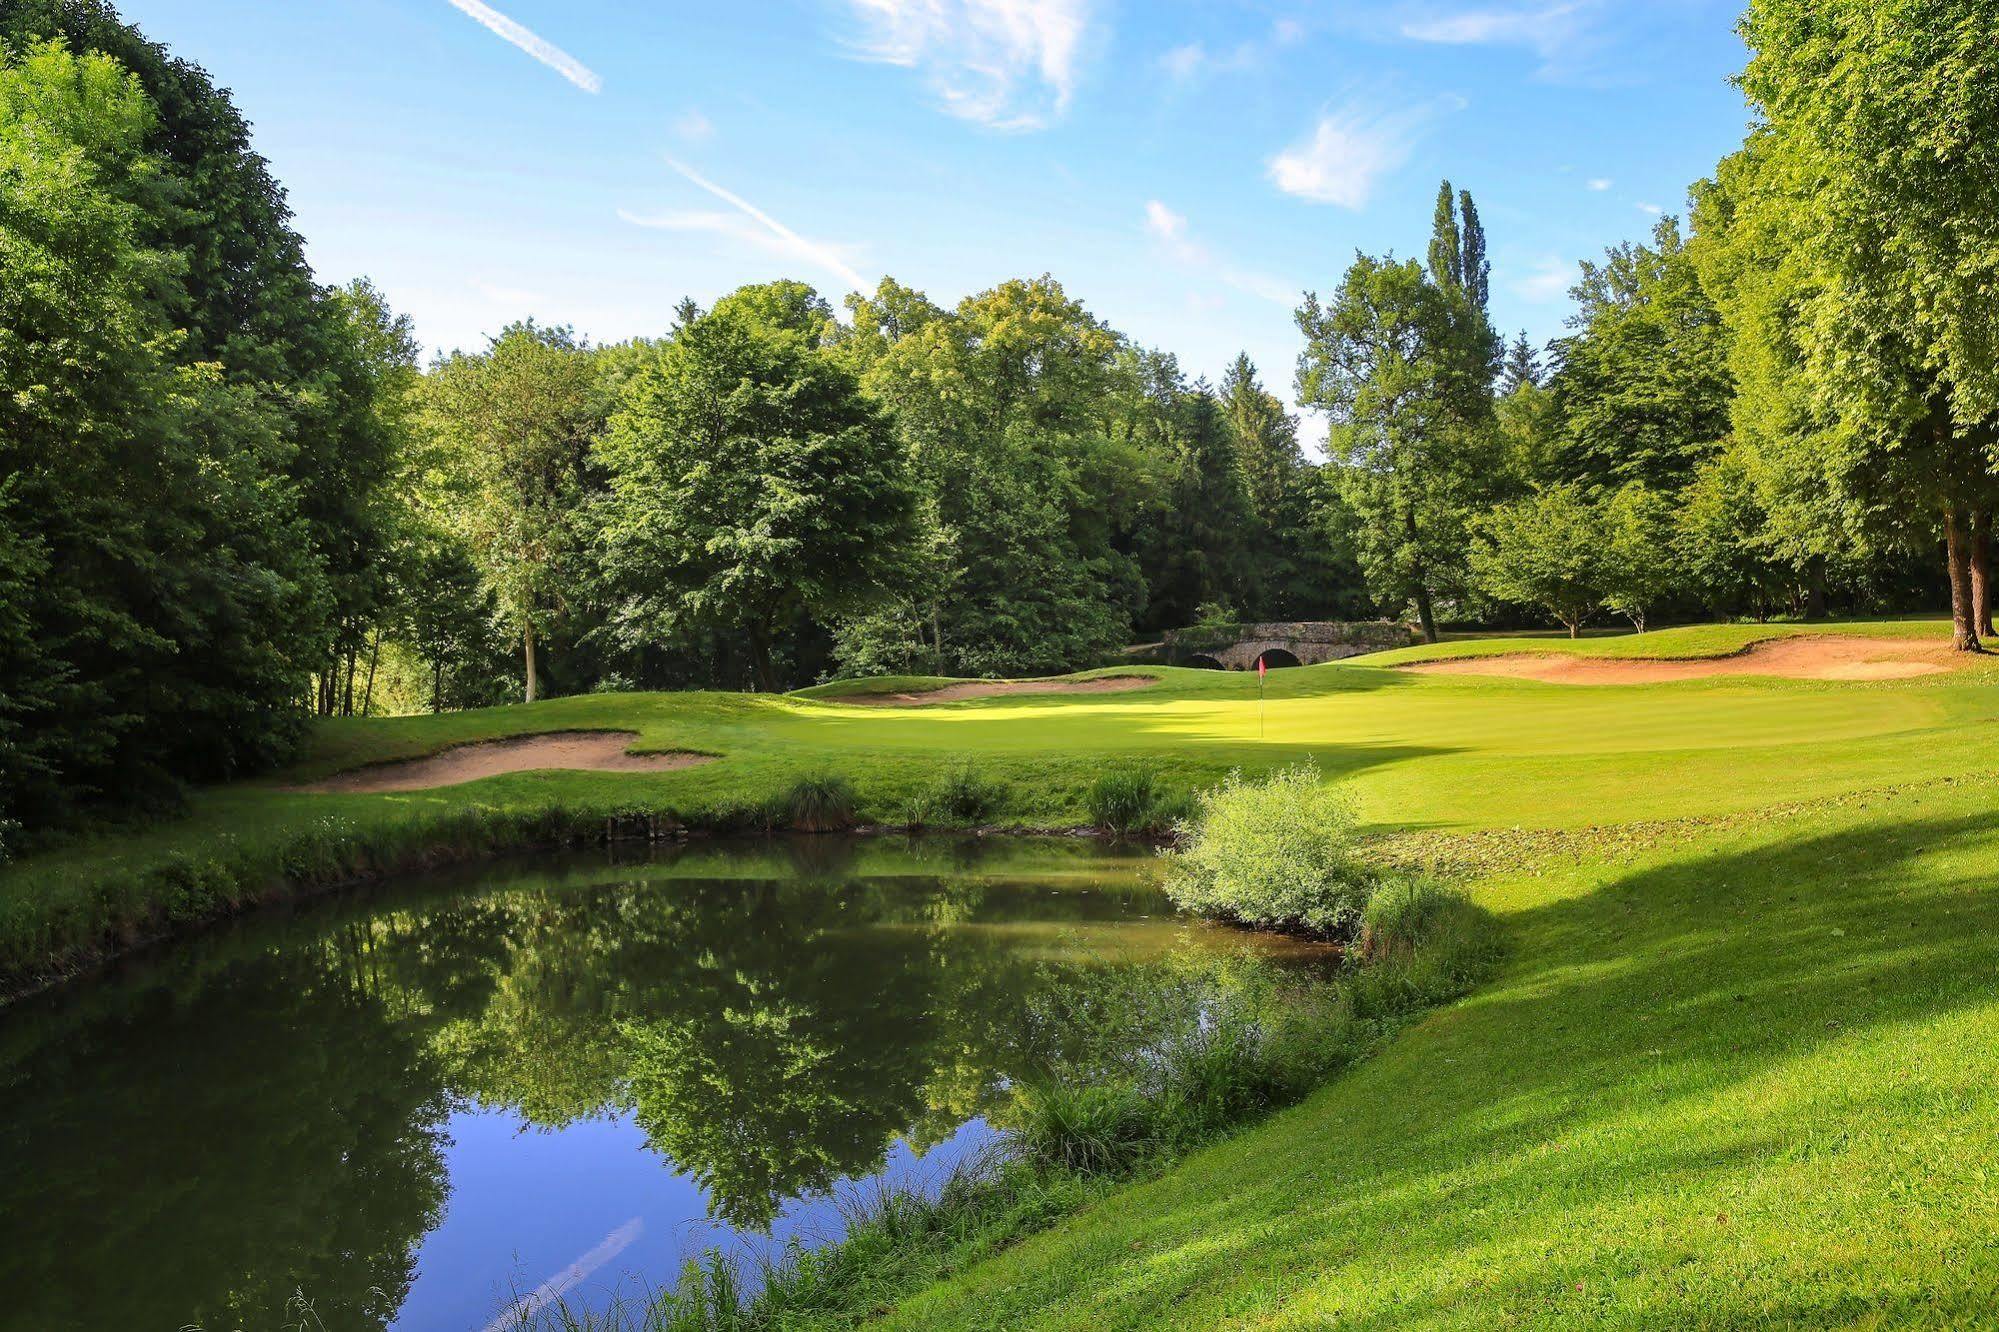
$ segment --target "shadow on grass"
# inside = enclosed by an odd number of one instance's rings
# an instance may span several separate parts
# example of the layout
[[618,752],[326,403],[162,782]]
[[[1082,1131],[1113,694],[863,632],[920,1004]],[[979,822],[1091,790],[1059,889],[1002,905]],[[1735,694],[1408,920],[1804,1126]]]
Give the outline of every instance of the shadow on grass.
[[1989,890],[1999,826],[1974,815],[1861,827],[1636,871],[1590,894],[1510,916],[1514,961],[1484,992],[1430,1021],[1317,1099],[1148,1188],[1113,1200],[1089,1227],[1056,1233],[1035,1258],[952,1294],[1009,1307],[1008,1317],[1100,1326],[1205,1325],[1478,1326],[1543,1319],[1577,1326],[1840,1325],[1896,1309],[1934,1324],[1999,1317],[1998,1254],[1990,1244],[1994,1064],[1989,1027],[1968,1016],[1999,997],[1999,896]]

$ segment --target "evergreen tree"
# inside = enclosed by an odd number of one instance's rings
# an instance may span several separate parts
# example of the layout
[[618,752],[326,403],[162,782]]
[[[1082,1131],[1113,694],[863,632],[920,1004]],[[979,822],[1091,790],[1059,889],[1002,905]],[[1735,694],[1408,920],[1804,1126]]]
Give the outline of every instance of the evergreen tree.
[[1542,380],[1542,370],[1538,352],[1529,342],[1526,332],[1522,330],[1508,349],[1501,370],[1500,392],[1503,398],[1516,394],[1523,386],[1540,387]]

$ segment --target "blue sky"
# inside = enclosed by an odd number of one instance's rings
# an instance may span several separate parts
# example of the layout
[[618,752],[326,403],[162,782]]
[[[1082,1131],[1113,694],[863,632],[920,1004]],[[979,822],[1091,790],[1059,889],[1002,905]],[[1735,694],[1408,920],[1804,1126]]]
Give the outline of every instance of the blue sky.
[[1648,231],[1657,210],[1681,211],[1686,187],[1740,140],[1747,114],[1727,79],[1743,58],[1732,28],[1738,5],[1710,0],[1355,0],[1144,3],[1134,0],[239,0],[125,0],[124,14],[232,89],[291,198],[321,277],[372,276],[432,349],[475,346],[508,320],[531,314],[603,341],[662,331],[683,294],[705,303],[744,282],[794,275],[834,298],[887,272],[947,304],[1007,277],[1052,272],[1101,319],[1212,378],[1243,348],[1287,398],[1299,341],[1290,316],[1300,290],[1331,291],[1355,249],[1421,254],[1441,177],[1475,192],[1491,239],[1496,322],[1543,340],[1560,332],[1576,260]]

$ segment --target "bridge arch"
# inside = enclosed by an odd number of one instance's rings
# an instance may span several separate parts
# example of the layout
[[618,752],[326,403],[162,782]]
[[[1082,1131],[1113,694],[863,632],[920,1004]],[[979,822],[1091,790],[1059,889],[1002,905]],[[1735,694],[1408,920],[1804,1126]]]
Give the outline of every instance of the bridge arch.
[[1297,654],[1285,647],[1267,647],[1257,656],[1257,663],[1271,670],[1294,668],[1304,665]]
[[1224,671],[1228,669],[1223,662],[1211,655],[1203,654],[1196,654],[1187,658],[1182,664],[1193,669],[1220,671]]

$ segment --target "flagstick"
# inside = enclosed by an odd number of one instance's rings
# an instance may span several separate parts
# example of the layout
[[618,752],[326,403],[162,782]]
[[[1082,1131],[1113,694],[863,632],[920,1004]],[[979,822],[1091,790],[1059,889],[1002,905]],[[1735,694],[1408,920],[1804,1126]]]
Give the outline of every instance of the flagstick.
[[1264,707],[1265,681],[1267,673],[1267,667],[1265,659],[1260,656],[1257,663],[1259,684],[1259,738],[1260,742],[1265,739],[1265,714]]

